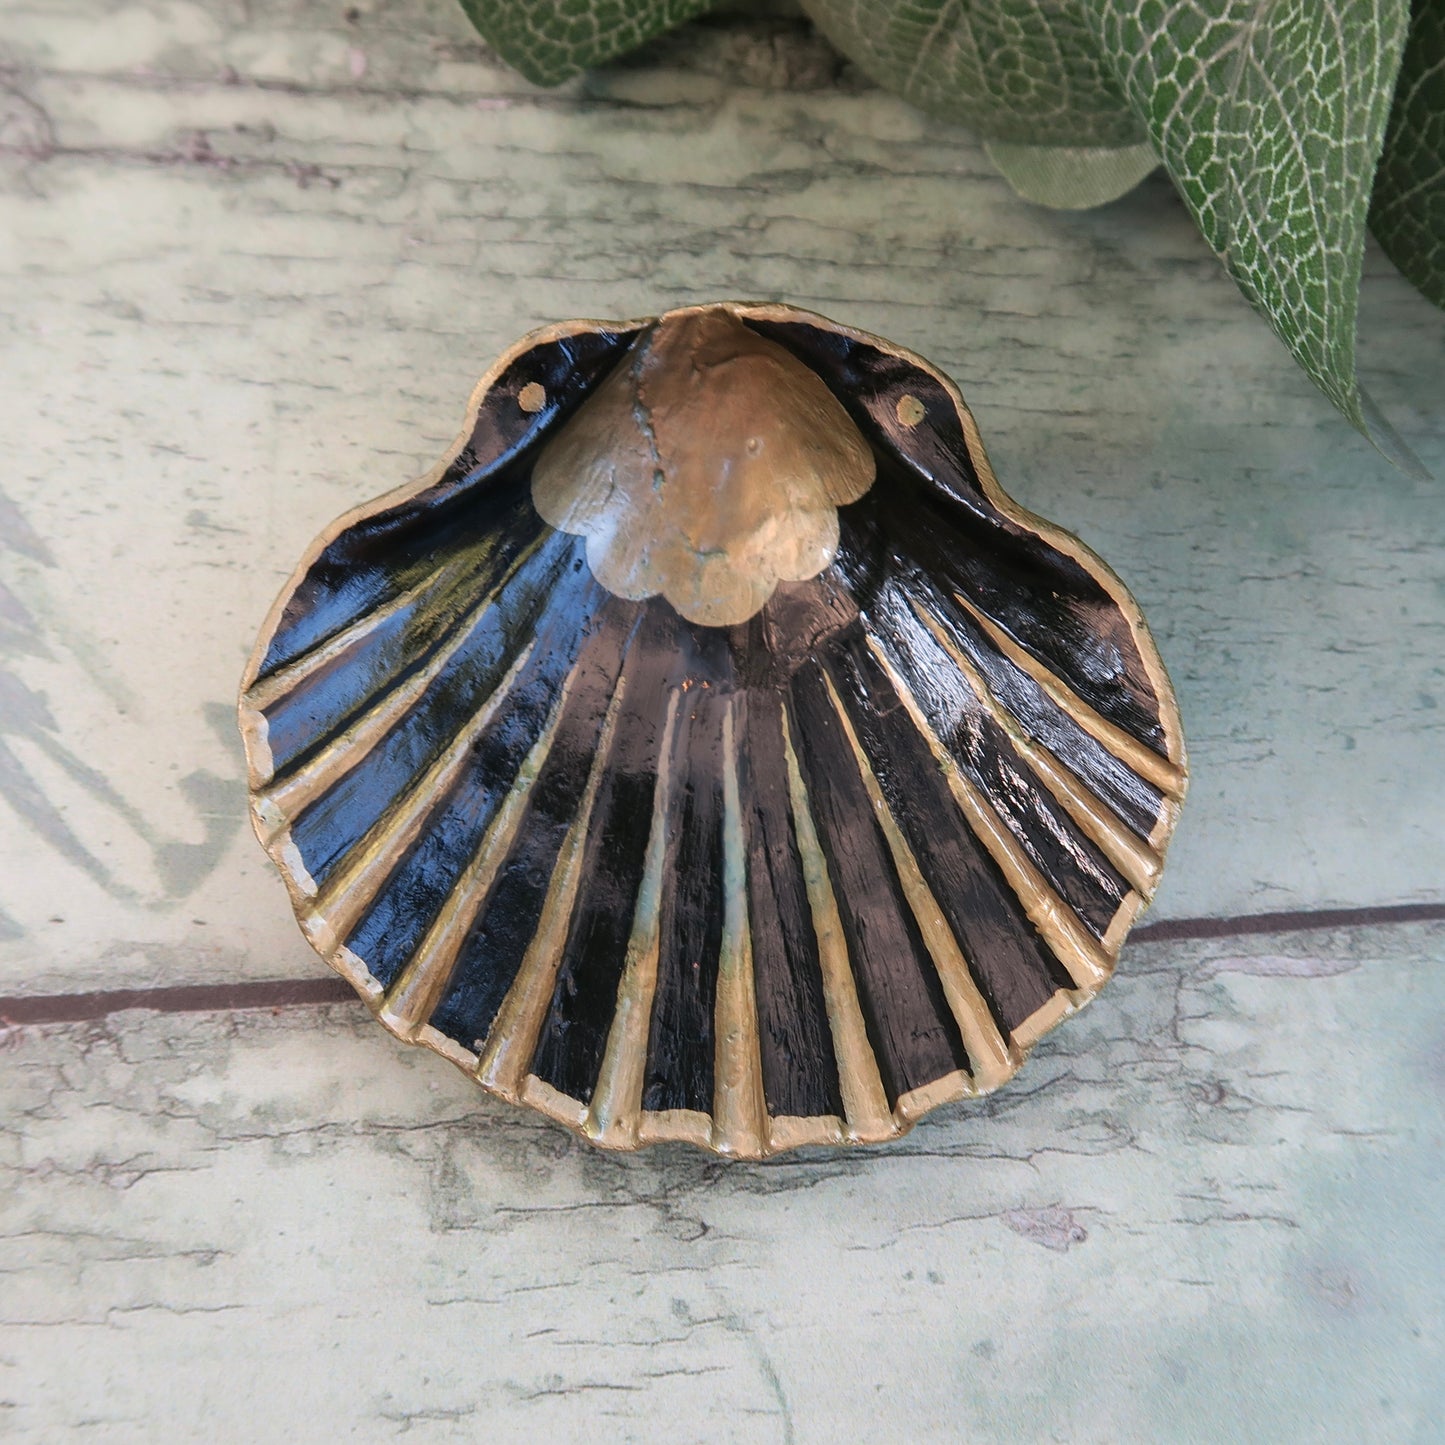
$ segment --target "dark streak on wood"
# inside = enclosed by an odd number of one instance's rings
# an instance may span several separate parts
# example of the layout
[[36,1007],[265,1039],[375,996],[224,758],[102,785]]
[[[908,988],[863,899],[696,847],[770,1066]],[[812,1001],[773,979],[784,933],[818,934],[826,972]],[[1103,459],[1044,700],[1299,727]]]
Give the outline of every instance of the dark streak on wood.
[[[203,984],[0,998],[0,1026],[17,1027],[98,1020],[131,1008],[167,1013],[204,1012],[324,1005],[351,1002],[356,994],[341,978],[321,978],[270,980],[220,985]],[[1359,929],[1445,922],[1445,901],[1271,913],[1231,917],[1166,920],[1136,928],[1131,935],[1136,942],[1167,942],[1272,935],[1342,929]]]

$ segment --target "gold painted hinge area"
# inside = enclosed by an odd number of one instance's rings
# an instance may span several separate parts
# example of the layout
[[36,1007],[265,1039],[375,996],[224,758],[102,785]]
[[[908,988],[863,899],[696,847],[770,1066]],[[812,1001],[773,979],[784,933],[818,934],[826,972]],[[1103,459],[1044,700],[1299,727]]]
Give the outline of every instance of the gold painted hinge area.
[[532,474],[533,500],[543,519],[561,530],[587,538],[588,564],[600,582],[618,596],[637,601],[662,594],[689,622],[720,627],[746,621],[766,604],[780,581],[804,581],[817,575],[834,559],[839,539],[837,508],[863,496],[875,480],[875,458],[857,426],[814,371],[721,307],[669,313],[633,345],[632,351],[544,449]]

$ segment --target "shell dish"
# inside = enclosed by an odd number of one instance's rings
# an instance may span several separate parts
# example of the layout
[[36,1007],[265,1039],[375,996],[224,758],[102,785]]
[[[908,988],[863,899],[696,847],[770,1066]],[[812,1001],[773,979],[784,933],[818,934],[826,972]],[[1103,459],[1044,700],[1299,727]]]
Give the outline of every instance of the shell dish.
[[427,478],[344,517],[318,539],[271,611],[243,683],[241,710],[257,832],[286,879],[302,931],[394,1034],[442,1052],[495,1094],[530,1105],[607,1148],[681,1139],[731,1156],[760,1157],[799,1145],[895,1138],[931,1107],[998,1088],[1041,1034],[1094,995],[1110,976],[1125,932],[1155,887],[1186,783],[1176,701],[1136,604],[1113,573],[1078,540],[1028,514],[1001,493],[957,388],[925,361],[889,343],[787,306],[724,304],[623,323],[571,322],[532,333],[504,356],[478,387],[459,443]]

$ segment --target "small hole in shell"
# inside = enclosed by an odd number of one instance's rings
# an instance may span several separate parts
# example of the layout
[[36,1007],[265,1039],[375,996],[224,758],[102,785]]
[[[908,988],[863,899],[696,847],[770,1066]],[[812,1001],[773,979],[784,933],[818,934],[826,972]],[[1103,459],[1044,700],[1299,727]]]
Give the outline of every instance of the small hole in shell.
[[901,424],[910,428],[916,426],[926,416],[926,409],[920,400],[912,394],[904,394],[898,401],[896,407],[896,415]]
[[545,405],[547,400],[545,388],[539,383],[533,381],[525,384],[518,393],[518,403],[523,412],[530,414],[535,414],[541,411]]

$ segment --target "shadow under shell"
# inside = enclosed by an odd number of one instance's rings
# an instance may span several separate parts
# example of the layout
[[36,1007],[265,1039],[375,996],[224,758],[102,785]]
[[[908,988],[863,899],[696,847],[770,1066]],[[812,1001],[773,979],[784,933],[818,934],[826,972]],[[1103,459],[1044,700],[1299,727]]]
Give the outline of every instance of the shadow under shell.
[[808,366],[847,412],[877,464],[872,488],[838,508],[837,552],[816,577],[781,582],[758,613],[730,627],[689,622],[662,596],[633,601],[606,590],[588,568],[586,539],[547,525],[532,504],[532,470],[548,441],[648,337],[650,323],[557,327],[521,343],[478,390],[474,422],[453,457],[419,485],[341,520],[316,546],[273,611],[244,684],[242,710],[258,831],[288,880],[302,929],[395,1033],[438,1049],[503,1096],[533,1105],[608,1147],[675,1138],[750,1158],[809,1142],[863,1142],[896,1136],[932,1105],[997,1088],[1041,1034],[1106,982],[1128,926],[1154,889],[1185,786],[1182,737],[1170,687],[1132,598],[1082,543],[1024,513],[999,492],[957,391],[919,358],[791,307],[719,307]]

